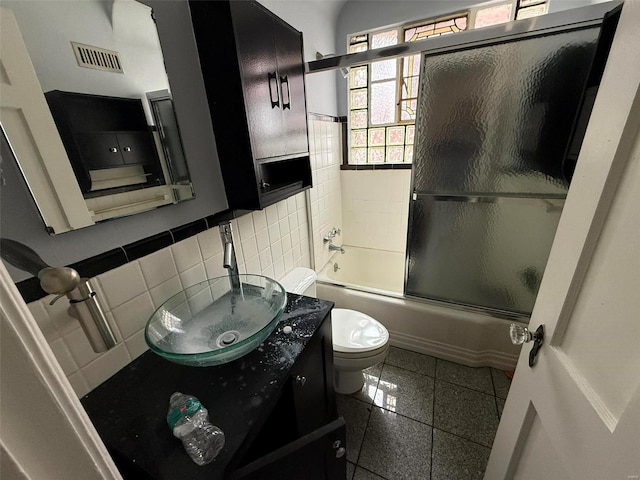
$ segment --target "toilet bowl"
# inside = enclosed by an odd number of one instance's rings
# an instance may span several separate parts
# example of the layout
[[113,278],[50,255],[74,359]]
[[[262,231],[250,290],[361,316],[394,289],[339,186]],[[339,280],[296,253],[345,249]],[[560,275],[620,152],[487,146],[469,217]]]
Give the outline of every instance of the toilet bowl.
[[[385,360],[388,349],[389,333],[381,323],[368,315],[354,310],[336,308],[332,309],[332,335],[334,359],[334,388],[337,393],[345,394],[354,393],[362,388],[364,381],[363,370]],[[280,282],[287,292],[316,297],[316,273],[310,269],[298,267],[285,276]]]

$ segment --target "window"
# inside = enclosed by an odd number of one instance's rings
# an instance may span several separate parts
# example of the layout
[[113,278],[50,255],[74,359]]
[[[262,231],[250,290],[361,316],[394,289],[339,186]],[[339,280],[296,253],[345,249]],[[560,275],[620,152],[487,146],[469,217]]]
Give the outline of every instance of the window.
[[[348,164],[356,165],[399,164],[412,164],[421,54],[407,57],[377,61],[367,65],[352,67],[348,74],[349,136]],[[474,29],[507,22],[513,19],[514,1],[475,8],[445,17],[416,22],[401,26],[352,35],[348,39],[348,52],[353,53],[395,45],[399,43],[419,41],[437,36],[452,34],[467,30],[473,21]],[[519,0],[516,8],[518,19],[546,13],[546,0]]]

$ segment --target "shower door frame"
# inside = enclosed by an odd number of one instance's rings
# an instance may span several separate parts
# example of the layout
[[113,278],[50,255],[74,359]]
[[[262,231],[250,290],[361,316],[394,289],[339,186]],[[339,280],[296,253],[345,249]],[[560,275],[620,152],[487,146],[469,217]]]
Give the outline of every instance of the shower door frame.
[[[418,52],[424,58],[433,55],[440,55],[546,36],[589,29],[602,26],[610,13],[621,7],[622,2],[607,2],[570,11],[574,13],[573,22],[566,11],[534,18],[545,21],[529,23],[525,26],[522,21],[516,21],[484,29],[479,33],[483,35],[470,39],[462,36],[478,32],[474,30],[444,37],[449,41],[449,45],[435,45],[429,49],[423,49]],[[414,202],[418,196],[427,196],[435,200],[452,202],[498,204],[499,203],[516,202],[530,204],[534,202],[550,202],[554,208],[563,208],[567,194],[553,194],[537,195],[500,193],[486,194],[447,193],[445,194],[415,191],[415,175],[416,143],[415,141],[412,170],[409,205],[409,215],[405,259],[403,295],[409,299],[492,316],[528,323],[530,314],[491,307],[407,294],[407,286],[409,275],[409,257],[410,231],[415,211]],[[420,88],[417,101],[420,106],[422,89]],[[423,61],[422,69],[426,68],[427,61]],[[401,56],[407,55],[406,50]]]

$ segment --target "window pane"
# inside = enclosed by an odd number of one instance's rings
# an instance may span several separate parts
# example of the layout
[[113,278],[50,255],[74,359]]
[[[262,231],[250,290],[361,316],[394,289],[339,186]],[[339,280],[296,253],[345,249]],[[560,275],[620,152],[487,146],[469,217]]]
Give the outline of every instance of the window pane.
[[367,108],[368,96],[367,89],[360,89],[358,90],[351,90],[351,96],[350,107],[353,111],[353,109],[360,109]]
[[396,126],[392,127],[387,127],[387,137],[386,141],[387,145],[404,145],[405,135],[405,126]]
[[394,81],[371,84],[371,124],[376,125],[391,123],[395,122],[395,106],[396,102],[395,98],[396,94],[396,82]]
[[426,38],[430,35],[433,34],[434,24],[429,24],[425,25],[422,25],[410,28],[405,30],[405,42],[411,42]]
[[352,130],[351,135],[351,147],[367,147],[367,129],[361,130]]
[[547,3],[542,4],[526,8],[522,8],[518,10],[516,17],[517,20],[546,14],[547,8]]
[[361,44],[351,45],[349,47],[349,53],[353,53],[365,51],[368,49],[366,43],[359,43]]
[[467,16],[465,15],[466,16],[455,18],[454,23],[461,31],[467,29]]
[[373,128],[369,130],[369,146],[385,146],[385,128]]
[[411,145],[409,145],[405,147],[405,163],[412,163],[413,157],[413,146]]
[[405,77],[414,76],[418,76],[420,72],[420,55],[415,55],[403,58],[403,76]]
[[358,110],[356,111],[351,111],[351,129],[365,128],[369,127],[368,126],[367,116],[368,110]]
[[419,81],[419,77],[415,76],[413,77],[403,78],[403,85],[401,95],[401,99],[406,99],[417,98],[418,94]]
[[371,49],[379,48],[387,46],[396,45],[398,42],[398,33],[396,29],[378,33],[372,35],[371,42]]
[[411,146],[414,142],[415,130],[415,125],[410,125],[406,127],[406,144]]
[[384,163],[385,157],[385,147],[376,147],[374,148],[368,148],[368,163]]
[[371,65],[371,80],[374,81],[389,79],[396,79],[397,61],[393,59],[389,60],[374,62]]
[[367,164],[367,148],[352,148],[351,151],[350,164]]
[[368,41],[368,35],[366,34],[363,34],[359,35],[355,35],[350,38],[350,44],[354,44]]
[[387,148],[387,154],[386,163],[403,163],[404,151],[404,147],[400,146],[391,146]]
[[367,86],[367,66],[357,67],[351,68],[349,75],[349,84],[350,88],[354,88],[365,87]]
[[505,5],[500,5],[487,8],[480,10],[476,13],[475,24],[475,28],[479,28],[504,23],[511,20],[512,4],[507,4]]
[[411,100],[401,101],[401,120],[404,121],[415,120],[416,116],[417,106],[417,102],[416,98]]
[[453,18],[435,23],[420,25],[405,29],[404,34],[405,42],[411,42],[425,39],[431,36],[438,36],[442,34],[446,34],[455,33],[467,29],[467,16],[465,15],[459,17]]

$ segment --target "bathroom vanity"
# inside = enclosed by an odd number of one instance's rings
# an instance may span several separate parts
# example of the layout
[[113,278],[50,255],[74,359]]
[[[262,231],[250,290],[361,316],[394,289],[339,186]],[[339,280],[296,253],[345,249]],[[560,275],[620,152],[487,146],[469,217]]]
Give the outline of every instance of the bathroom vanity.
[[[346,475],[346,437],[344,420],[337,417],[333,384],[333,361],[330,312],[333,304],[328,301],[287,293],[287,305],[278,326],[262,345],[247,355],[224,365],[208,367],[192,367],[171,363],[148,351],[80,400],[125,479],[150,479],[161,480],[237,478],[248,479],[344,479]],[[211,464],[200,467],[193,463],[184,450],[181,441],[173,436],[166,421],[170,395],[176,391],[195,395],[208,410],[211,423],[220,427],[225,435],[225,447]],[[283,333],[284,326],[292,327],[292,333]]]

